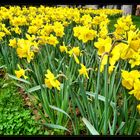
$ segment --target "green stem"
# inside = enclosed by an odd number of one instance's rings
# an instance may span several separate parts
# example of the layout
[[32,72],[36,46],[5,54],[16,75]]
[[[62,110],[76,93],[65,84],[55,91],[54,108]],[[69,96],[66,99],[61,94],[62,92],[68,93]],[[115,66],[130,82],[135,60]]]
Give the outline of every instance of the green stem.
[[97,87],[95,93],[95,121],[96,119],[95,124],[95,128],[98,132],[98,117],[97,119],[98,113],[97,115],[98,111],[98,107],[100,111],[100,108],[98,98],[99,91],[100,83],[100,69],[101,63],[99,63],[98,71],[97,80]]
[[107,135],[108,123],[108,104],[109,106],[108,101],[108,67],[109,63],[108,65],[109,61],[109,56],[107,59],[107,64],[105,66],[105,70],[104,83],[104,88],[105,102],[105,110],[104,108],[105,114],[104,127],[104,134]]

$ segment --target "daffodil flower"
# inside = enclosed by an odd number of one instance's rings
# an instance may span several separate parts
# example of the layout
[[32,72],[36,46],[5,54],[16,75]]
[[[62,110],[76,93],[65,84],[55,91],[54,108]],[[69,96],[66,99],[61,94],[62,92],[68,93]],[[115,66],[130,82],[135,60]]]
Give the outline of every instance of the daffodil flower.
[[81,69],[79,69],[79,75],[83,75],[87,77],[88,80],[89,78],[87,71],[87,69],[83,64],[79,64],[81,65]]
[[19,70],[15,70],[15,73],[17,78],[21,78],[23,75],[24,79],[26,79],[29,77],[25,76],[25,70],[21,68],[19,64],[18,65]]
[[56,89],[60,90],[60,83],[56,78],[52,72],[48,69],[47,72],[47,74],[45,74],[45,78],[46,76],[45,80],[45,84],[48,88],[52,89],[52,87],[56,88]]

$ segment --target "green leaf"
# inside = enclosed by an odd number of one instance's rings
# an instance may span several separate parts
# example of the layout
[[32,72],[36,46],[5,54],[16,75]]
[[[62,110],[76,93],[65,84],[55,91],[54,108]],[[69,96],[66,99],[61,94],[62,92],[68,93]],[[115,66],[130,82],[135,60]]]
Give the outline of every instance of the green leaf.
[[6,83],[4,84],[3,84],[2,88],[4,88],[8,86],[9,84],[10,83]]
[[[105,102],[105,97],[101,95],[98,95],[98,99],[104,102]],[[90,92],[86,92],[86,94],[95,98],[95,94],[97,93],[93,93],[91,94]],[[115,103],[111,101],[110,104],[114,110],[115,107]]]
[[99,135],[99,134],[96,129],[95,129],[93,125],[91,125],[91,124],[87,119],[83,117],[82,119],[85,124],[93,136],[94,135]]
[[52,124],[46,124],[48,123],[44,124],[45,126],[56,129],[66,130],[66,131],[70,132],[68,129],[60,125]]
[[16,76],[9,74],[8,75],[9,77],[16,80],[23,82],[30,85],[31,83],[30,82],[26,80],[21,78],[17,78]]
[[[41,89],[41,86],[39,85],[34,87],[33,87],[27,90],[26,92],[31,93],[33,92]],[[45,85],[41,85],[44,87],[45,87]]]
[[121,123],[115,134],[116,135],[124,126],[125,122],[121,122]]
[[49,107],[62,113],[66,115],[71,119],[71,117],[63,110],[57,107],[50,105],[49,106]]
[[45,130],[44,135],[49,135],[49,133],[50,132],[46,131]]
[[60,69],[63,63],[62,63],[64,59],[64,57],[63,57],[60,62],[59,62],[58,58],[57,60],[56,58],[55,60],[60,63],[59,64],[57,69],[56,71],[58,72]]
[[14,82],[14,86],[15,84],[18,88],[19,87],[23,89],[25,89],[25,87],[23,85],[19,84],[16,82]]
[[0,69],[5,68],[7,67],[4,65],[2,65],[1,67],[0,65]]
[[113,135],[113,130],[111,126],[111,125],[109,120],[109,127],[110,135]]

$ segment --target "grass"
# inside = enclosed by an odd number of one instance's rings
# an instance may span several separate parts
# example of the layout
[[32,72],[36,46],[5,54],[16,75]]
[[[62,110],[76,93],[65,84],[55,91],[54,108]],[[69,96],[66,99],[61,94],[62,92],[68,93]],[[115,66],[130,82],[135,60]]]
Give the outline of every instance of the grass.
[[132,20],[138,29],[139,27],[140,29],[140,16],[132,16]]

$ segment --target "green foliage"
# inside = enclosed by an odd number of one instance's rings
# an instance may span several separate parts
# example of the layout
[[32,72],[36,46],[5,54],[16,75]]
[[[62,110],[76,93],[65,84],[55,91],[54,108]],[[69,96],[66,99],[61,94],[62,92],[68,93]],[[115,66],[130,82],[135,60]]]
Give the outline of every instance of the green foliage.
[[[117,22],[117,19],[119,18],[115,17],[109,17],[110,21],[109,26],[109,31],[112,32],[116,29],[115,28],[114,26]],[[132,20],[134,24],[134,26],[135,24],[137,28],[140,28],[140,24],[139,20],[140,22],[140,17],[138,16],[136,16],[132,15]]]
[[9,85],[3,88],[2,87],[2,86],[5,82],[2,80],[0,80],[0,118],[0,134],[3,135],[30,135],[43,134],[47,134],[44,129],[40,125],[35,122],[34,117],[31,110],[28,109],[30,108],[24,107],[24,103],[22,98],[18,92],[14,85]]
[[140,28],[140,17],[138,16],[132,16],[132,20],[134,24],[135,24],[137,28]]

